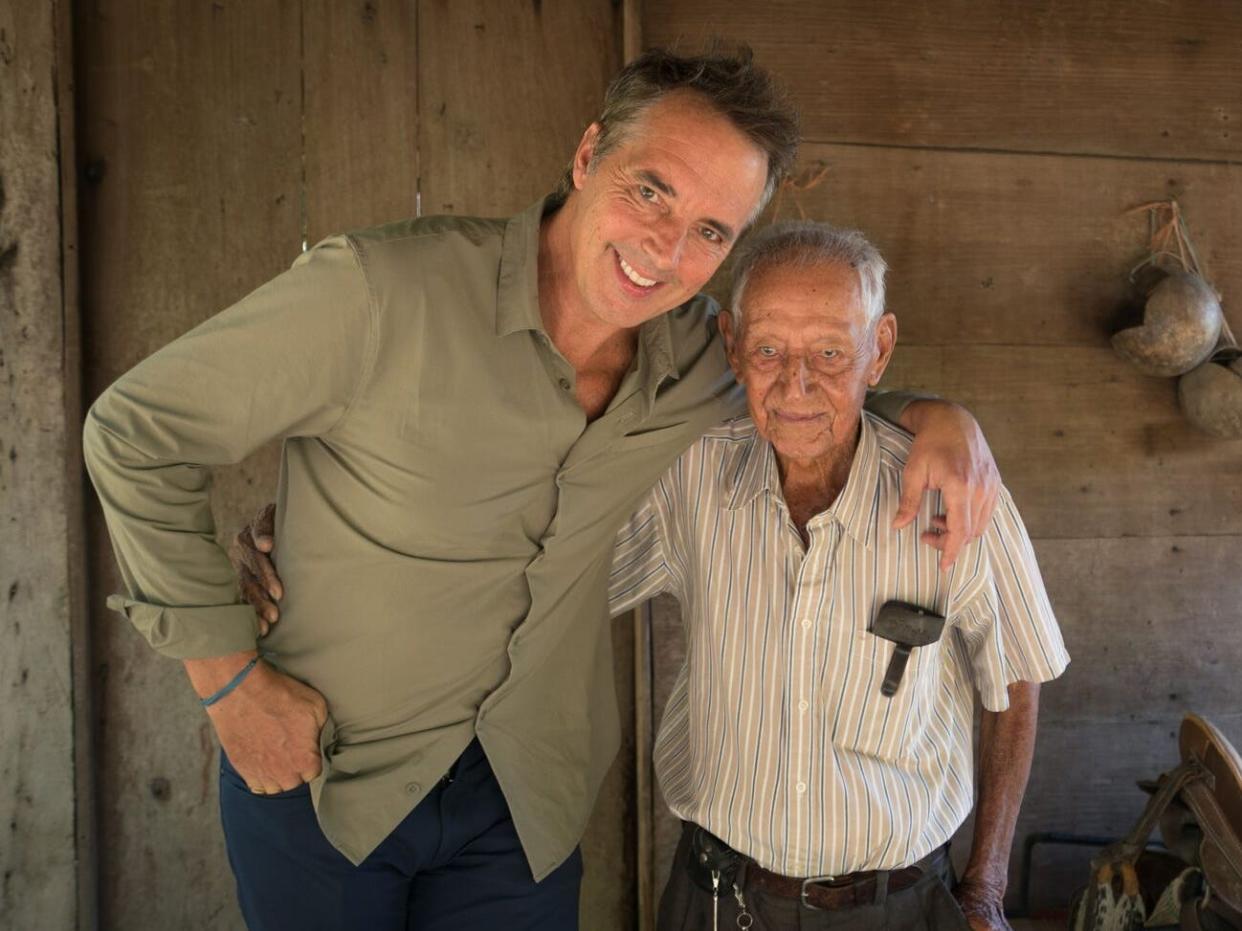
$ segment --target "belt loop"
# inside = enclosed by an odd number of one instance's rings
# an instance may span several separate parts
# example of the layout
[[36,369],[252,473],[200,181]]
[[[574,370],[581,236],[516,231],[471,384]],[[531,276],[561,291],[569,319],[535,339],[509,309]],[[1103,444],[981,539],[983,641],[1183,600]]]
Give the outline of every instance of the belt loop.
[[883,906],[886,902],[890,872],[886,870],[881,870],[876,872],[875,877],[875,891],[873,904],[877,906]]

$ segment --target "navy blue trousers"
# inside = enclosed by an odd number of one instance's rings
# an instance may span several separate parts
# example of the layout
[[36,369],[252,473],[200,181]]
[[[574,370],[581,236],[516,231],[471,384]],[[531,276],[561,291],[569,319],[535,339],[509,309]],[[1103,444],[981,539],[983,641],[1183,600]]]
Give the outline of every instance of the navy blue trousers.
[[236,879],[240,906],[250,931],[365,929],[369,931],[471,931],[475,929],[540,929],[544,931],[575,931],[578,926],[578,904],[582,865],[579,850],[540,883],[534,883],[506,803],[478,740],[466,749],[451,771],[359,866],[355,867],[324,838],[315,818],[307,785],[269,797],[252,794],[222,752],[220,775],[221,812],[229,860]]

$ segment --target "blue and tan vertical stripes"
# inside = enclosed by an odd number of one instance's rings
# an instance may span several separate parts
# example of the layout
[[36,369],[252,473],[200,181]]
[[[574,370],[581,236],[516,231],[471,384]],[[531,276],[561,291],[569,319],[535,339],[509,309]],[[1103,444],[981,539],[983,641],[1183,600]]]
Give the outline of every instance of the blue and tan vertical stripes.
[[[910,437],[866,412],[847,484],[831,507],[808,522],[809,546],[804,546],[785,508],[774,453],[746,418],[708,432],[674,464],[618,537],[610,595],[616,613],[664,591],[681,601],[688,655],[666,707],[655,750],[656,769],[665,798],[676,815],[708,829],[767,868],[789,876],[822,876],[908,865],[947,841],[973,805],[972,725],[976,690],[988,710],[1005,710],[1008,683],[1047,680],[1058,676],[1069,662],[1025,529],[1007,491],[985,536],[965,549],[949,574],[938,572],[938,553],[918,540],[939,503],[927,495],[918,521],[898,533],[891,529]],[[883,698],[879,688],[894,647],[867,631],[880,605],[895,598],[932,609],[948,618],[939,643],[915,650],[896,696]]]

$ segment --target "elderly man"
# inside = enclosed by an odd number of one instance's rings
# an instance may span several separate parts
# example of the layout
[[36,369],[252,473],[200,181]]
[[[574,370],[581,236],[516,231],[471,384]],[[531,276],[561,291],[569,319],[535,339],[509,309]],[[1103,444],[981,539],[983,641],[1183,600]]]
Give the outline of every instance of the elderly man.
[[[948,574],[922,549],[916,529],[893,530],[911,437],[862,410],[866,389],[879,381],[896,342],[896,319],[883,311],[885,262],[860,234],[803,222],[766,229],[741,248],[730,311],[719,317],[730,363],[746,393],[749,416],[710,431],[675,462],[618,536],[610,603],[619,612],[659,592],[676,594],[684,611],[688,656],[666,708],[656,747],[656,764],[665,799],[686,825],[660,911],[660,931],[714,927],[768,929],[942,929],[966,924],[950,893],[947,842],[972,808],[972,725],[976,691],[983,702],[979,803],[971,858],[956,895],[973,928],[1000,928],[1010,844],[1029,769],[1036,723],[1038,683],[1059,676],[1068,661],[1025,530],[1008,494],[980,541],[968,545]],[[869,631],[881,606],[894,599],[945,617],[940,641],[915,649],[894,696],[880,692],[894,646]],[[919,514],[917,526],[934,529],[939,522],[929,501]]]
[[[691,442],[736,409],[723,352],[706,325],[711,303],[697,296],[794,159],[796,124],[747,55],[685,58],[654,51],[633,62],[610,86],[601,118],[584,132],[559,193],[506,222],[442,216],[327,239],[282,275],[122,376],[90,409],[83,444],[128,592],[113,602],[161,653],[182,660],[221,742],[221,818],[243,912],[251,928],[574,928],[581,861],[575,848],[618,741],[605,601],[614,535],[656,480]],[[237,603],[232,571],[215,538],[208,500],[209,466],[237,461],[275,437],[284,440],[277,514],[287,619],[258,644],[269,623]],[[972,419],[951,405],[924,401],[899,415],[920,438],[911,459],[909,517],[925,485],[951,491],[943,558],[950,561],[994,499],[993,466]]]

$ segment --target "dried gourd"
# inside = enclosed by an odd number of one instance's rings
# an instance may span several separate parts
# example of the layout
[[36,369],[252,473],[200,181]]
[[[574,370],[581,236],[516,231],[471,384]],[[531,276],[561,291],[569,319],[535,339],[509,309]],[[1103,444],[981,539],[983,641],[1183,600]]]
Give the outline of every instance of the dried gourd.
[[1192,424],[1210,434],[1224,438],[1242,438],[1242,356],[1235,350],[1226,350],[1218,353],[1181,378],[1178,385],[1179,402],[1184,415]]
[[1191,272],[1173,272],[1158,282],[1147,297],[1142,325],[1123,330],[1112,337],[1112,345],[1117,353],[1148,375],[1168,377],[1182,375],[1205,361],[1212,352],[1220,335],[1223,317],[1217,295],[1203,278]]

